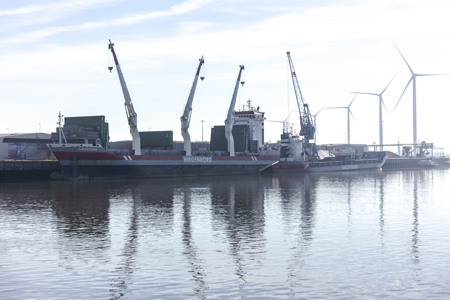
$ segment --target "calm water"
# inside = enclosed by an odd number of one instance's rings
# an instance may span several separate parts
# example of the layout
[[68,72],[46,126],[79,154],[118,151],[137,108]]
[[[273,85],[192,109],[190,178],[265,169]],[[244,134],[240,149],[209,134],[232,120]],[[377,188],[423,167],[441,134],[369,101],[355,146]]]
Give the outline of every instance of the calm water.
[[198,178],[188,179],[78,182],[0,183],[0,299],[296,299],[365,299],[377,298],[400,299],[441,299],[450,297],[450,170],[425,170],[312,175]]

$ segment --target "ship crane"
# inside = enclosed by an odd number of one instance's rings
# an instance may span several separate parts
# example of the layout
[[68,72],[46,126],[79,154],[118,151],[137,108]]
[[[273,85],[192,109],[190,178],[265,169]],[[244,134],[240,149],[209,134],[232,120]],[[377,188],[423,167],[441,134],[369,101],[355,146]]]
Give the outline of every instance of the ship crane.
[[[184,150],[187,156],[191,156],[191,142],[190,135],[188,129],[189,129],[192,111],[192,105],[197,84],[201,68],[204,62],[203,56],[199,59],[199,63],[192,87],[186,104],[183,115],[181,117],[181,132],[184,142]],[[199,78],[203,81],[204,77]]]
[[240,64],[239,69],[240,67],[239,72],[235,87],[230,105],[225,123],[225,136],[227,140],[228,144],[228,151],[230,154],[230,156],[235,156],[234,141],[233,135],[232,134],[234,113],[234,109],[238,92],[240,82],[243,86],[244,85],[244,81],[241,82],[241,76],[243,69],[244,71],[244,66]]
[[290,51],[287,51],[287,55],[290,67],[291,74],[297,101],[298,109],[300,117],[300,133],[299,135],[304,137],[305,145],[306,149],[313,152],[309,154],[315,154],[316,150],[315,149],[315,144],[313,147],[314,149],[309,149],[311,148],[310,144],[310,140],[314,139],[315,133],[315,126],[312,120],[308,105],[304,101],[300,88],[297,77],[292,60],[290,55]]
[[[141,147],[140,136],[139,132],[137,128],[137,115],[134,109],[132,101],[126,84],[114,49],[114,44],[109,39],[109,44],[108,46],[112,53],[121,85],[125,100],[125,108],[131,135],[132,137],[132,148],[134,152],[134,155],[141,155]],[[110,73],[113,67],[109,67]]]

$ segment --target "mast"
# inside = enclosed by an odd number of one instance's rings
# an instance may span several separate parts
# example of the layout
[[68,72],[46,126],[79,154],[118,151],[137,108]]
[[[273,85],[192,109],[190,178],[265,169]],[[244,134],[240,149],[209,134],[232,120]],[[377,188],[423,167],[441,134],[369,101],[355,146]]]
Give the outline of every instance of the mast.
[[59,141],[59,145],[62,145],[62,138],[64,138],[64,143],[67,144],[67,141],[64,134],[62,126],[62,118],[63,116],[60,111],[58,117],[58,127]]
[[294,67],[290,54],[290,51],[287,51],[287,55],[290,67],[291,74],[294,88],[296,96],[298,108],[300,119],[300,126],[301,126],[299,135],[304,137],[306,148],[310,148],[310,140],[314,139],[315,133],[315,128],[311,116],[308,105],[304,101],[300,88]]
[[234,141],[234,139],[232,133],[233,125],[234,109],[236,101],[238,91],[240,82],[243,85],[245,83],[240,81],[242,72],[244,70],[244,66],[240,64],[239,69],[240,67],[239,72],[232,98],[225,123],[225,136],[228,142],[228,151],[230,154],[230,156],[235,156]]
[[[188,131],[190,124],[191,117],[192,111],[192,105],[197,84],[201,68],[204,62],[203,55],[199,60],[199,64],[195,75],[194,80],[183,114],[180,119],[181,121],[181,133],[184,140],[184,150],[187,156],[191,156],[191,142],[190,135]],[[201,76],[201,80],[205,79]]]
[[[134,155],[141,155],[141,148],[140,137],[139,132],[137,128],[137,115],[134,109],[132,101],[126,84],[114,49],[114,44],[109,39],[109,44],[108,46],[112,53],[116,67],[122,89],[124,95],[125,103],[124,102],[128,123],[130,128],[130,132],[132,137],[132,148],[134,151]],[[112,66],[109,70],[111,71]]]

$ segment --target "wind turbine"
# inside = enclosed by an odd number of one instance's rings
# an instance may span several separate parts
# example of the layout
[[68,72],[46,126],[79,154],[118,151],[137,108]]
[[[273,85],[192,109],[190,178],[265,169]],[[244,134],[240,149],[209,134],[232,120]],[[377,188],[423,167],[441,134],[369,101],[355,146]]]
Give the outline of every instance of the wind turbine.
[[382,110],[382,106],[384,106],[386,110],[386,108],[384,102],[382,96],[385,91],[391,83],[395,77],[397,75],[394,75],[394,76],[388,84],[383,90],[381,93],[377,94],[378,93],[360,92],[353,92],[351,93],[357,94],[361,94],[378,96],[379,98],[379,141],[380,149],[383,150],[383,125]]
[[403,59],[407,65],[411,73],[411,77],[408,82],[397,103],[394,109],[395,110],[399,103],[403,95],[411,82],[412,80],[413,84],[413,144],[417,144],[418,143],[417,138],[417,121],[416,112],[417,108],[416,103],[416,77],[426,76],[445,75],[449,75],[447,74],[418,74],[414,73],[412,69],[398,48],[395,44],[394,45]]
[[347,144],[350,144],[350,114],[354,119],[354,117],[350,109],[350,107],[355,99],[356,95],[359,91],[359,88],[357,93],[356,92],[352,100],[348,106],[338,107],[328,107],[325,109],[347,109]]

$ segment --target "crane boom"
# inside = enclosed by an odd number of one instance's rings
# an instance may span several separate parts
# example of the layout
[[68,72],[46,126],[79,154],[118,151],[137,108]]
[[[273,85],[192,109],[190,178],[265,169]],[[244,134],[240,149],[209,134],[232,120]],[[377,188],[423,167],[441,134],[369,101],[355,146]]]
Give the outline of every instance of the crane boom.
[[[195,75],[194,80],[183,114],[180,119],[181,119],[181,133],[184,140],[184,149],[187,156],[191,156],[191,142],[190,135],[188,129],[189,129],[192,111],[192,105],[197,84],[201,68],[204,62],[203,55],[199,60],[199,64]],[[201,79],[203,80],[203,76]]]
[[141,155],[141,148],[140,137],[139,132],[137,128],[137,115],[134,109],[132,101],[126,84],[114,49],[114,42],[113,44],[110,39],[108,47],[111,51],[113,56],[120,82],[124,96],[125,102],[125,106],[128,123],[130,128],[130,132],[132,136],[132,147],[135,155]]
[[300,136],[304,137],[306,143],[309,144],[309,140],[314,139],[315,131],[315,127],[312,120],[308,105],[304,101],[300,88],[297,77],[291,57],[289,50],[287,53],[288,60],[289,62],[292,79],[297,101],[298,109],[300,117]]
[[238,92],[242,71],[244,70],[244,66],[240,64],[239,69],[240,67],[239,72],[235,87],[230,105],[225,123],[225,136],[228,142],[228,151],[230,154],[230,156],[235,156],[234,141],[234,139],[232,133],[233,125],[234,109]]

